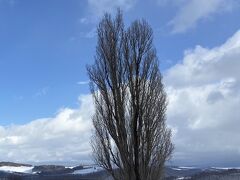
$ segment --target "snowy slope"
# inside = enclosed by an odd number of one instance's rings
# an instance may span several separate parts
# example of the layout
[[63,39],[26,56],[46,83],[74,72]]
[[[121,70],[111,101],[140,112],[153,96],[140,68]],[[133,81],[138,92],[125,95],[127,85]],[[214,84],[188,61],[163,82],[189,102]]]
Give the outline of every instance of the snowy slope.
[[102,168],[93,166],[85,166],[84,169],[78,170],[76,170],[72,173],[75,174],[87,174],[94,173],[104,170]]
[[0,171],[14,172],[25,173],[32,173],[33,166],[27,167],[29,166],[17,166],[19,167],[11,166],[0,166]]

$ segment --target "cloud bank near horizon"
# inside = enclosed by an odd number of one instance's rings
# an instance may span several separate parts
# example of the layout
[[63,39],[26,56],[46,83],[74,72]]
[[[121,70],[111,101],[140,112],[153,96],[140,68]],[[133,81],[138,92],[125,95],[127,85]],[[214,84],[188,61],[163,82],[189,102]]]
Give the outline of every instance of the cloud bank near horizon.
[[199,164],[208,165],[212,163],[212,165],[216,164],[221,165],[238,165],[236,159],[240,159],[240,147],[239,149],[240,139],[239,129],[240,123],[240,73],[239,69],[240,65],[240,31],[238,31],[221,46],[210,49],[199,46],[191,50],[187,50],[181,63],[175,65],[167,71],[164,77],[169,99],[168,113],[168,122],[174,130],[174,140],[176,147],[174,158],[178,163]]
[[[235,165],[236,159],[240,159],[240,136],[239,132],[240,120],[240,73],[239,69],[240,65],[240,31],[238,31],[223,44],[217,47],[210,49],[198,46],[193,49],[185,51],[184,56],[181,62],[173,66],[164,73],[164,80],[169,100],[169,104],[167,113],[169,126],[173,129],[173,141],[176,147],[172,162],[174,163],[190,165],[204,165],[213,163],[213,165]],[[33,162],[82,162],[91,160],[91,150],[89,142],[92,128],[91,117],[94,111],[91,95],[88,94],[79,96],[79,107],[75,109],[67,108],[63,108],[53,117],[34,120],[26,124],[20,125],[11,125],[6,127],[0,126],[0,159],[6,161]]]
[[20,125],[11,125],[6,127],[0,126],[0,160],[5,161],[29,162],[36,163],[53,162],[66,163],[89,162],[91,158],[89,139],[91,138],[91,132],[92,126],[90,118],[94,111],[91,95],[81,95],[79,98],[80,107],[76,109],[66,108],[61,109],[53,118],[45,118],[34,120],[26,124]]

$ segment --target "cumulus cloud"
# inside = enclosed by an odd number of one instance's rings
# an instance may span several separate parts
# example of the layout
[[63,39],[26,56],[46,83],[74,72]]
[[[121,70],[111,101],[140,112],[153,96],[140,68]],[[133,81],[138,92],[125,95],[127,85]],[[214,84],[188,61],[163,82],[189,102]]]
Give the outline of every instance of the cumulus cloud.
[[80,104],[78,109],[63,108],[57,113],[55,117],[33,120],[32,122],[22,125],[11,125],[7,127],[0,126],[0,159],[6,161],[33,162],[60,162],[79,163],[89,161],[91,161],[90,154],[91,149],[89,143],[92,128],[91,121],[91,116],[93,112],[93,107],[91,97],[91,95],[83,95],[79,97]]
[[[169,69],[164,74],[164,80],[168,94],[169,104],[167,114],[168,119],[167,123],[173,130],[173,141],[176,147],[173,157],[173,162],[182,165],[216,165],[237,165],[240,155],[240,135],[239,131],[240,123],[240,61],[240,31],[238,31],[223,44],[217,47],[210,49],[198,46],[191,50],[187,50],[184,55],[183,60]],[[79,98],[80,105],[77,109],[65,108],[61,109],[54,117],[35,120],[29,123],[22,125],[13,125],[6,127],[0,126],[0,159],[7,161],[34,162],[81,162],[90,160],[91,150],[89,143],[92,128],[91,117],[94,111],[91,95],[84,95]]]
[[221,46],[210,49],[199,46],[192,50],[187,50],[181,63],[175,65],[166,72],[164,78],[167,88],[167,92],[169,97],[168,116],[168,122],[174,130],[174,140],[176,147],[174,158],[176,162],[182,163],[183,162],[191,164],[209,164],[227,165],[225,164],[233,165],[236,160],[240,158],[240,147],[239,149],[240,139],[239,129],[240,123],[240,70],[240,31],[238,31]]
[[211,18],[213,15],[218,14],[224,12],[230,11],[235,7],[237,3],[236,0],[189,0],[171,1],[159,0],[159,5],[164,5],[168,4],[177,6],[178,8],[177,14],[175,16],[169,23],[169,24],[172,28],[172,33],[180,33],[185,32],[189,29],[195,27],[198,22]]
[[88,4],[91,12],[97,16],[100,17],[106,12],[112,13],[116,11],[117,8],[121,8],[122,10],[126,11],[132,8],[136,2],[136,0],[113,0],[115,1],[109,0],[88,0]]

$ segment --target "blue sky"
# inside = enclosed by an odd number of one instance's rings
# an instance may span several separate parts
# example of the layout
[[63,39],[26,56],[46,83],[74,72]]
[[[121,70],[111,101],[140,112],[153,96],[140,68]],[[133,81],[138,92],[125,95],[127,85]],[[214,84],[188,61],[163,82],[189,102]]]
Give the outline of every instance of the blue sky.
[[[1,111],[0,115],[1,123],[5,125],[13,123],[21,124],[40,117],[53,115],[60,107],[77,107],[76,98],[82,93],[87,93],[88,89],[87,85],[77,85],[77,82],[88,80],[85,67],[87,63],[92,63],[95,50],[96,40],[96,36],[87,36],[89,32],[95,28],[99,18],[99,14],[94,14],[90,8],[87,1],[72,0],[68,1],[64,0],[38,1],[25,0],[21,1],[17,0],[12,1],[6,0],[0,1],[0,17],[1,27],[0,31],[1,47],[0,64],[1,98],[0,107]],[[220,13],[201,20],[195,27],[190,29],[183,33],[173,34],[169,33],[171,29],[168,24],[172,18],[176,16],[177,7],[166,5],[162,5],[153,0],[146,4],[144,1],[134,2],[134,6],[124,14],[127,24],[135,19],[144,18],[150,23],[154,31],[155,39],[155,43],[162,66],[162,71],[176,63],[183,55],[183,50],[193,47],[198,44],[211,48],[223,42],[236,31],[240,24],[236,19],[240,16],[240,11],[235,10],[227,13]]]
[[[53,0],[49,1],[35,0],[0,0],[0,87],[1,91],[0,98],[0,137],[5,141],[11,140],[18,142],[21,135],[17,133],[9,134],[32,124],[40,122],[36,119],[45,119],[40,124],[52,122],[65,113],[80,114],[84,111],[89,112],[89,96],[88,79],[85,66],[92,63],[95,51],[96,40],[95,29],[104,12],[114,13],[117,7],[122,8],[126,25],[130,24],[133,20],[143,18],[147,20],[154,30],[154,41],[161,64],[161,70],[164,76],[171,103],[172,92],[174,88],[175,95],[183,91],[189,92],[187,88],[192,88],[193,84],[201,83],[197,88],[202,87],[207,89],[209,80],[199,82],[184,80],[175,81],[182,76],[185,77],[186,73],[192,66],[188,66],[191,58],[200,59],[208,53],[212,56],[222,58],[218,53],[212,55],[215,51],[229,54],[230,60],[233,52],[220,50],[226,47],[231,47],[232,43],[226,43],[232,37],[235,43],[239,42],[238,35],[233,36],[240,29],[240,2],[236,0],[154,0],[145,1],[141,0]],[[198,115],[190,115],[181,120],[189,123],[190,131],[201,122]],[[232,74],[226,71],[226,78],[218,75],[211,87],[217,82],[226,84],[225,80],[238,79],[238,74]],[[171,118],[179,119],[170,113],[169,118],[170,125],[177,134],[181,129],[180,121],[171,120]],[[52,161],[58,161],[60,156],[60,161],[68,161],[66,154],[57,156],[55,146],[49,156],[53,157]],[[187,152],[180,145],[176,152],[179,164],[184,162],[181,155]],[[89,159],[89,150],[85,149],[81,155],[76,154],[73,158]],[[174,137],[175,145],[184,140],[191,144],[190,140],[184,139],[184,135],[180,133],[179,138]],[[236,64],[235,68],[239,65],[234,58],[233,62],[230,61],[220,67],[231,71],[229,63]],[[20,160],[13,152],[5,159]],[[33,157],[43,157],[36,151],[31,151]],[[32,140],[21,143],[31,147]],[[197,118],[192,125],[189,120],[192,116]],[[64,118],[60,118],[63,125],[69,127]],[[195,71],[204,74],[213,72],[213,70],[206,71]],[[175,111],[173,102],[169,108],[171,112]],[[209,150],[211,154],[216,151],[216,146]],[[192,164],[201,164],[200,160],[196,159]],[[226,160],[218,159],[219,164],[224,164]],[[67,134],[68,130],[64,130],[59,136]],[[194,76],[193,69],[187,78]],[[239,155],[239,150],[229,148]],[[84,117],[89,120],[88,116],[83,115],[80,119]],[[225,111],[226,119],[230,118]],[[7,144],[4,150],[9,151]],[[28,161],[35,161],[31,157]],[[186,104],[187,108],[193,105]],[[213,127],[219,127],[213,123]],[[206,112],[202,110],[199,114]],[[207,97],[212,93],[208,92]],[[212,115],[214,111],[208,113]],[[209,119],[214,119],[211,115]],[[47,143],[44,139],[42,143]],[[191,155],[196,157],[196,153]],[[200,130],[207,127],[203,126]],[[217,94],[212,96],[216,98]],[[238,113],[236,118],[240,117]],[[211,108],[215,108],[212,104]]]

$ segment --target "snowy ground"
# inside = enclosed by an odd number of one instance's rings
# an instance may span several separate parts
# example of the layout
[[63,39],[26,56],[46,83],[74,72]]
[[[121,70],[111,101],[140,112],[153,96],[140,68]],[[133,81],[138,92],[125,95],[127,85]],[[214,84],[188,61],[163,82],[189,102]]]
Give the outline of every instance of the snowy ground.
[[27,167],[29,166],[21,166],[17,167],[13,166],[1,166],[0,169],[0,171],[14,172],[25,173],[32,173],[33,166]]
[[240,169],[240,167],[212,167],[210,168],[222,170],[237,169]]
[[84,169],[78,170],[76,170],[72,173],[75,174],[88,174],[98,172],[104,170],[102,168],[94,166],[84,166]]
[[[29,174],[33,173],[32,170],[35,167],[33,166],[29,166],[31,167],[25,166],[21,166],[17,167],[13,166],[0,166],[0,171],[11,172],[25,173],[29,173]],[[72,174],[88,174],[98,172],[104,169],[101,168],[96,166],[84,166],[83,169],[79,170],[75,170]],[[75,167],[71,167],[69,168],[73,168]],[[65,167],[68,168],[70,167]]]

